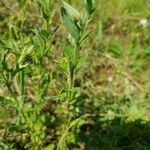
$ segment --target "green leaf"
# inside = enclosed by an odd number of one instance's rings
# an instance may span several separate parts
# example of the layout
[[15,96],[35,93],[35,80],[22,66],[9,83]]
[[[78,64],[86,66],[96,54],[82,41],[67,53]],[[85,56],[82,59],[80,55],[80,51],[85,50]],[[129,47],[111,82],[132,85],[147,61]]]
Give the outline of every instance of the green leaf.
[[95,10],[98,4],[98,0],[85,0],[85,3],[88,14],[91,15]]
[[64,1],[62,1],[63,7],[66,11],[66,12],[72,19],[79,20],[80,16],[80,13],[70,5]]
[[68,69],[68,64],[66,60],[67,59],[62,59],[61,61],[57,62],[56,61],[58,69],[66,74]]
[[46,40],[46,38],[47,40],[50,34],[48,31],[43,29],[44,30],[41,30],[39,34],[42,38]]
[[18,105],[17,101],[15,99],[8,97],[0,96],[0,103],[3,104],[15,107],[19,106]]
[[50,3],[49,2],[51,1],[47,0],[37,0],[37,3],[40,8],[44,19],[46,20],[50,17],[49,8]]
[[3,40],[0,40],[0,42],[5,49],[18,50],[18,48],[16,44],[16,41],[13,39],[5,40],[7,39]]
[[75,66],[76,60],[75,53],[75,49],[70,45],[67,44],[67,46],[65,43],[64,48],[64,53],[66,57],[68,60],[68,62],[71,62],[73,66],[74,64]]
[[54,144],[49,144],[48,146],[43,149],[46,150],[54,150],[54,146],[55,148]]
[[89,31],[84,33],[80,40],[80,44],[81,43],[91,34],[92,30]]
[[61,15],[64,23],[67,29],[70,33],[72,37],[76,40],[80,39],[79,38],[79,34],[81,32],[79,30],[79,26],[78,26],[76,21],[73,21],[69,15],[67,13],[64,7],[62,7],[61,10]]
[[91,10],[93,5],[93,4],[92,0],[85,0],[86,6],[88,10]]
[[25,65],[23,64],[26,63],[27,60],[31,55],[33,51],[33,46],[30,46],[27,50],[25,47],[22,51],[21,55],[18,60],[18,62],[19,66]]
[[81,57],[78,62],[75,69],[76,71],[77,72],[85,62],[87,58],[86,57],[86,56],[82,57]]

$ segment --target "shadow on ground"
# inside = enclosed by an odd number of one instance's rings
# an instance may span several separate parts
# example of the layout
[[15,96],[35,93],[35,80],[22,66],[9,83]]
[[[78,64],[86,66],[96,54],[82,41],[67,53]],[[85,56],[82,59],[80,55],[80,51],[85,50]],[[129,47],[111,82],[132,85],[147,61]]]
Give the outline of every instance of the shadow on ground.
[[[91,125],[92,124],[85,124],[80,127],[80,132],[77,133],[76,137],[77,137],[76,141],[81,144],[82,142],[85,150],[150,150],[150,122],[146,122],[142,120],[135,120],[137,121],[127,123],[127,121],[123,121],[119,118],[115,118],[114,120],[108,121],[107,122],[99,121]],[[79,145],[80,148],[74,148],[77,149],[82,149]],[[99,118],[96,119],[99,120]]]

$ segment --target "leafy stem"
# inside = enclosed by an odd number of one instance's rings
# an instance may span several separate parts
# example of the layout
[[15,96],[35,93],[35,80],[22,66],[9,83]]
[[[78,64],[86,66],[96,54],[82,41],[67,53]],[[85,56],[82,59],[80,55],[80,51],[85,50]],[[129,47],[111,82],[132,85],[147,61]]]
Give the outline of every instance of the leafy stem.
[[[88,37],[91,32],[92,31],[86,31],[86,28],[88,23],[91,18],[93,11],[94,13],[95,7],[95,2],[88,0],[85,2],[86,10],[82,15],[74,8],[66,2],[62,0],[61,14],[63,22],[70,34],[72,39],[73,40],[65,44],[64,51],[65,57],[67,58],[68,70],[69,71],[68,74],[67,79],[68,77],[68,99],[69,101],[75,99],[73,98],[74,92],[74,83],[75,75],[80,66],[80,64],[82,64],[80,57],[81,45],[84,40]],[[73,41],[75,42],[72,42]]]

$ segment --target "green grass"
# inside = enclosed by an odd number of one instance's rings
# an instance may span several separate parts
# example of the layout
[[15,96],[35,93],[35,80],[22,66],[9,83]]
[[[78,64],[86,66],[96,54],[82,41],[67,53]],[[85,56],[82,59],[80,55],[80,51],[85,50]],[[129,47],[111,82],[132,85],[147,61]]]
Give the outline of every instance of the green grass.
[[75,0],[62,1],[48,0],[1,0],[0,3],[0,149],[9,150],[20,150],[25,149],[30,150],[52,150],[56,149],[65,150],[73,150],[77,149],[90,150],[149,150],[150,148],[150,91],[150,71],[149,67],[150,53],[150,4],[149,0],[92,0],[79,1]]

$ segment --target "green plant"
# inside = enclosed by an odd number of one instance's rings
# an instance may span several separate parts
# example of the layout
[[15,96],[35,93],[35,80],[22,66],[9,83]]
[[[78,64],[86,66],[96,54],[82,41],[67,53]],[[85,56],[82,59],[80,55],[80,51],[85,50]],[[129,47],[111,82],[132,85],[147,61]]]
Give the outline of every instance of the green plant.
[[96,150],[101,148],[103,150],[108,149],[112,150],[117,149],[131,149],[135,150],[140,149],[150,149],[149,140],[149,132],[150,128],[149,123],[150,118],[149,113],[149,100],[150,96],[149,89],[149,54],[150,42],[149,4],[148,0],[89,0],[80,1],[76,0],[0,0],[0,104],[0,149],[13,150],[18,150],[23,149],[30,150],[52,150],[56,149],[61,150],[84,149],[88,150],[92,149]]
[[[50,0],[44,1],[39,0],[32,4],[38,4],[39,10],[41,13],[43,21],[42,28],[40,29],[33,29],[29,37],[25,37],[25,35],[22,31],[22,27],[18,28],[14,26],[9,27],[10,33],[8,40],[4,38],[1,41],[1,45],[4,52],[1,56],[1,61],[0,72],[3,78],[4,83],[7,87],[11,97],[0,97],[0,101],[2,104],[7,103],[8,107],[13,107],[16,111],[16,124],[14,124],[17,133],[21,132],[21,135],[19,139],[20,145],[26,148],[29,148],[37,150],[41,147],[45,134],[44,128],[45,126],[45,117],[43,111],[43,106],[45,98],[47,95],[49,84],[51,80],[51,73],[45,71],[43,66],[43,62],[46,56],[51,54],[52,45],[50,44],[51,38],[58,28],[57,26],[52,32],[49,29],[54,12],[52,8],[54,3]],[[39,76],[40,82],[38,82],[38,87],[35,89],[37,90],[33,104],[27,102],[28,98],[26,87],[27,82],[26,81],[27,75],[30,69],[30,64],[39,72]],[[27,9],[29,2],[30,1],[26,1],[24,5],[20,10],[22,13],[22,17],[26,16],[27,12],[24,12],[24,9]],[[16,78],[16,84],[15,82],[18,94],[14,92],[17,92],[11,88],[14,86],[14,81]],[[25,142],[31,139],[31,142],[27,143]],[[20,20],[20,17],[18,17],[17,24]],[[15,59],[10,59],[10,56],[14,58]],[[21,2],[18,4],[22,5]],[[30,61],[32,58],[32,62]],[[6,139],[8,138],[6,135]]]
[[74,8],[64,1],[62,1],[62,5],[61,12],[62,19],[71,37],[68,41],[63,43],[64,51],[64,56],[66,60],[67,66],[64,67],[65,73],[67,75],[68,83],[68,101],[73,101],[74,99],[74,82],[76,73],[78,72],[85,59],[85,58],[81,56],[81,52],[82,46],[83,43],[90,34],[91,32],[91,30],[87,29],[89,21],[91,20],[92,16],[93,13],[96,7],[96,2],[90,0],[91,1],[86,0],[88,1],[85,1],[86,11],[85,11],[82,13],[80,13]]
[[[66,122],[69,124],[66,130],[68,130],[69,127],[70,129],[70,122],[72,122],[72,119],[75,112],[74,113],[75,110],[71,110],[74,112],[69,113],[69,110],[73,108],[74,109],[74,104],[77,102],[76,91],[74,83],[75,77],[80,68],[85,61],[86,59],[85,57],[81,55],[81,52],[83,43],[91,33],[91,30],[88,29],[88,24],[92,18],[92,15],[96,9],[97,3],[99,1],[87,0],[85,2],[85,8],[86,8],[84,12],[80,13],[73,7],[66,2],[62,0],[61,15],[62,19],[66,28],[68,31],[70,36],[72,36],[66,41],[68,42],[63,42],[64,56],[64,60],[63,64],[60,64],[60,66],[64,72],[67,77],[68,84],[67,89],[67,98],[66,96],[67,103],[67,107],[68,113]],[[58,145],[58,149],[61,148],[61,142],[63,141],[64,135],[65,134],[63,134]]]

